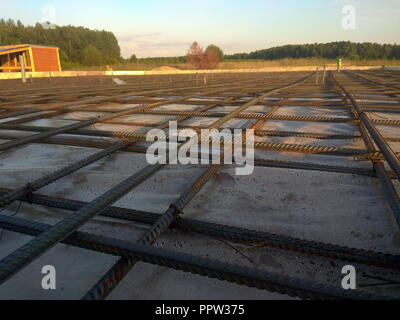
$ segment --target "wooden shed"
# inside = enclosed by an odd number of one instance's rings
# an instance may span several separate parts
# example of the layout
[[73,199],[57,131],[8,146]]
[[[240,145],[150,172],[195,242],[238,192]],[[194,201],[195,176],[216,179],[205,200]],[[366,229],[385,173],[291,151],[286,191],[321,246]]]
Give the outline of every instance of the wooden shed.
[[21,70],[19,59],[20,54],[24,57],[25,66],[25,70],[29,72],[42,72],[61,71],[61,68],[59,56],[59,49],[60,48],[26,44],[16,45],[0,46],[0,72],[20,72]]

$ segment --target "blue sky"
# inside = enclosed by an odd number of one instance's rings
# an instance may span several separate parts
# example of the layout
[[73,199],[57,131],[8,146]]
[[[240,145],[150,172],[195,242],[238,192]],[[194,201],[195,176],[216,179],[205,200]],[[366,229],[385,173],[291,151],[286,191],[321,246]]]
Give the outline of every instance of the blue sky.
[[[46,13],[42,10],[49,5],[54,6],[55,12],[56,24],[84,26],[89,28],[112,31],[118,38],[123,56],[126,57],[135,52],[139,57],[184,55],[192,42],[196,40],[203,46],[213,43],[220,46],[226,53],[245,52],[280,45],[347,40],[359,42],[368,41],[383,43],[400,43],[400,0],[106,0],[0,0],[0,17],[5,18],[19,19],[25,24],[31,25],[44,20]],[[356,30],[346,30],[342,29],[342,7],[349,4],[356,8]]]

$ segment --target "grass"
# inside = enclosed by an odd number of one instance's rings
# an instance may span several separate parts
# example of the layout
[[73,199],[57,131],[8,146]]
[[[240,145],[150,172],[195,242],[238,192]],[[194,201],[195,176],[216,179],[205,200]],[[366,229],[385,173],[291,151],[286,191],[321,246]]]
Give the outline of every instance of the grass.
[[[336,59],[331,59],[307,58],[305,59],[285,59],[268,61],[264,60],[229,60],[225,61],[220,64],[219,69],[258,69],[270,67],[307,66],[320,66],[322,67],[326,64],[332,65],[336,65],[337,61]],[[343,59],[343,66],[393,66],[400,66],[400,60],[360,60],[356,61]]]
[[[324,64],[334,65],[337,63],[336,59],[328,60],[330,59],[309,58],[304,59],[286,59],[266,61],[267,60],[227,60],[221,63],[218,68],[223,70],[236,69],[259,69],[271,67],[318,66],[324,66]],[[162,67],[168,67],[182,70],[186,70],[189,68],[184,64],[167,64],[160,62],[160,63],[152,61],[139,61],[138,62],[126,64],[119,64],[110,66],[113,70],[140,71],[147,71]],[[349,60],[343,59],[343,66],[400,66],[400,60],[390,60],[386,59],[374,60]],[[63,70],[97,71],[105,71],[107,70],[106,66],[91,67],[75,65],[68,65],[63,66]]]

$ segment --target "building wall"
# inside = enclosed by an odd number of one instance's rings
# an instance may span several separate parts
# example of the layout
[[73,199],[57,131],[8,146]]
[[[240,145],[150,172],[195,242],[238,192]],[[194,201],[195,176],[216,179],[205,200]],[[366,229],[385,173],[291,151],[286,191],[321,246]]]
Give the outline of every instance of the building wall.
[[35,71],[39,72],[48,71],[61,71],[59,63],[58,50],[55,48],[32,47],[32,51],[35,69]]
[[[1,55],[0,58],[0,65],[2,68],[9,67],[17,67],[18,65],[17,58],[17,54],[10,54],[8,59],[8,55]],[[15,72],[19,70],[11,69],[1,69],[0,72]],[[10,57],[10,61],[9,59]]]
[[[0,55],[0,67],[6,67],[11,66],[11,63],[9,63],[8,58],[8,56],[6,55]],[[0,70],[0,72],[5,72],[4,70]]]

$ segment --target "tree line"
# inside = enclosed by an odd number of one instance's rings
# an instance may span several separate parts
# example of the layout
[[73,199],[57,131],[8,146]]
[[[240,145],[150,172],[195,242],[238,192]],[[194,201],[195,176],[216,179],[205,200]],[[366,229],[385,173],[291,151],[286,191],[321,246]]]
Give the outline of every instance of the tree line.
[[239,53],[225,56],[226,59],[250,59],[273,60],[288,58],[296,59],[301,58],[316,58],[335,59],[339,57],[351,60],[363,60],[386,59],[400,59],[400,45],[369,43],[356,43],[343,41],[341,42],[334,42],[322,44],[287,45],[246,53]]
[[56,26],[53,28],[44,28],[43,25],[38,23],[34,26],[24,26],[20,20],[16,22],[11,19],[8,20],[0,19],[0,45],[25,44],[32,44],[50,46],[55,46],[60,48],[60,59],[63,67],[79,67],[80,65],[91,66],[98,66],[123,62],[118,41],[112,32],[92,30],[83,27],[65,26]]
[[186,63],[187,59],[185,56],[171,57],[157,57],[141,58],[137,58],[135,54],[134,53],[131,57],[125,60],[128,63],[135,63],[140,62],[152,64],[156,65],[165,64],[182,64]]

